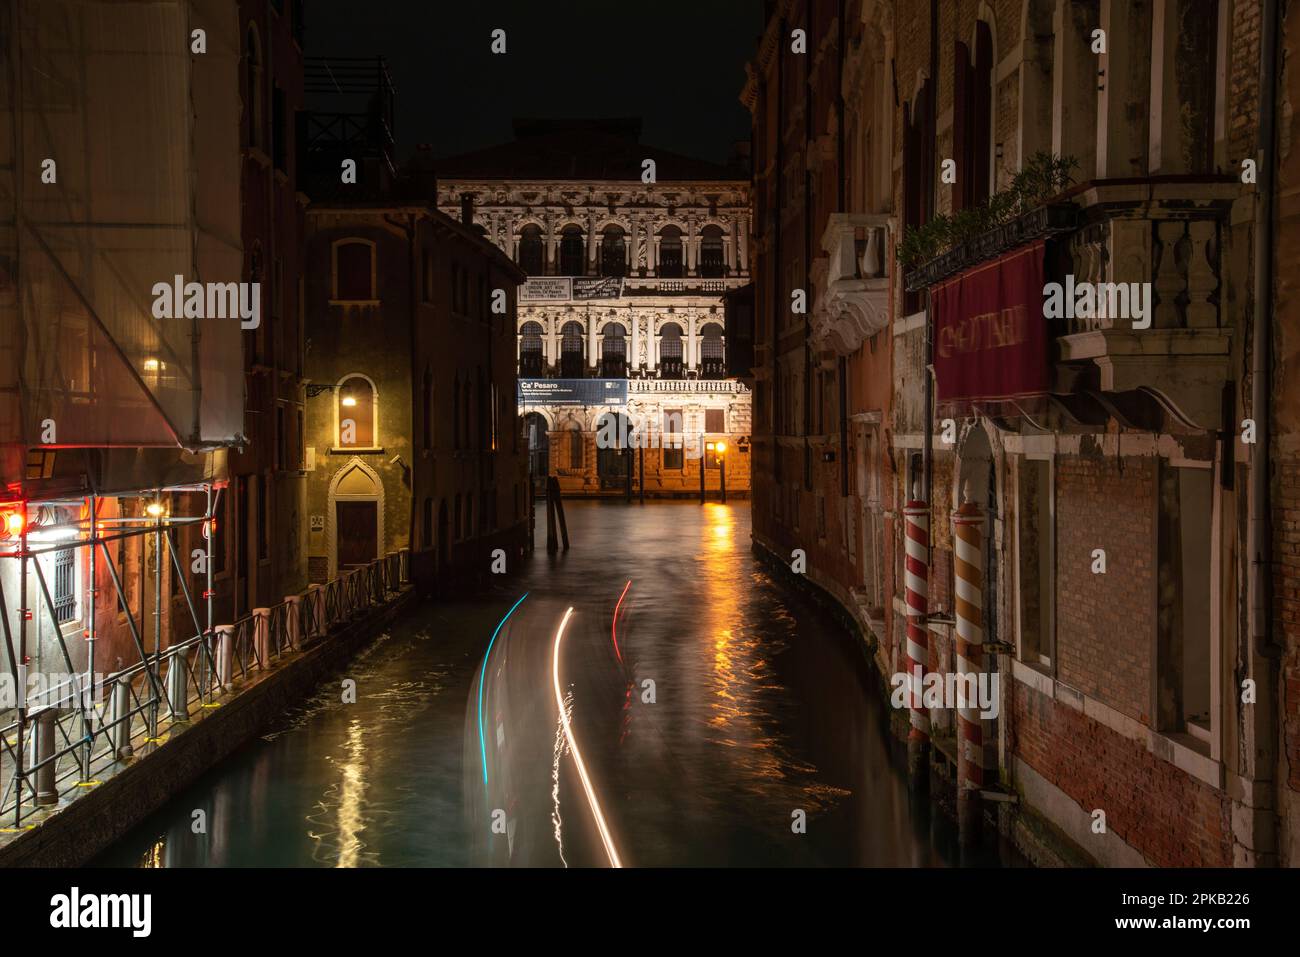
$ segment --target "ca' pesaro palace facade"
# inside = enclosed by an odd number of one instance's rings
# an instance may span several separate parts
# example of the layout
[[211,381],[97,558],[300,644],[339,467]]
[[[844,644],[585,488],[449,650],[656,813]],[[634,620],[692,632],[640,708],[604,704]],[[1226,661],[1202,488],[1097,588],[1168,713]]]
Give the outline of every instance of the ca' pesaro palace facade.
[[1261,866],[1300,864],[1300,674],[1297,667],[1296,409],[1288,364],[1300,318],[1285,302],[1281,251],[1294,246],[1286,187],[1300,172],[1276,139],[1284,97],[1270,52],[1296,43],[1300,26],[1259,2],[1143,2],[776,0],[742,95],[754,118],[754,547],[845,613],[875,659],[916,784],[954,807],[965,840],[999,829],[1038,864]]

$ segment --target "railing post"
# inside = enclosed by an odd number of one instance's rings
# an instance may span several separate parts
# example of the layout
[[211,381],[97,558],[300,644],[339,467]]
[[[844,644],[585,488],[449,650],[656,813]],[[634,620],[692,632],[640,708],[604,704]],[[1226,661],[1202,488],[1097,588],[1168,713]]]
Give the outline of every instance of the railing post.
[[269,655],[270,619],[270,609],[266,607],[253,608],[254,642],[255,656],[262,670],[266,670],[269,666],[270,659]]
[[303,606],[302,595],[290,595],[285,597],[284,604],[286,619],[286,633],[289,645],[293,650],[300,650],[302,643],[301,617]]
[[217,652],[216,657],[218,673],[218,683],[223,691],[228,692],[232,690],[233,684],[234,658],[234,649],[236,626],[232,624],[216,625],[217,643]]
[[47,707],[32,716],[33,727],[32,744],[32,765],[35,769],[34,781],[35,803],[41,806],[50,806],[58,803],[58,793],[56,779],[56,762],[52,759],[55,753],[57,708]]
[[171,721],[176,722],[185,722],[189,720],[188,699],[187,648],[178,648],[170,652],[168,674],[168,693]]
[[311,604],[311,638],[324,636],[328,630],[328,623],[326,619],[326,594],[324,586],[320,584],[311,584],[308,590],[308,600]]
[[131,743],[130,690],[130,680],[125,677],[119,677],[114,683],[112,694],[111,720],[112,726],[110,737],[113,747],[113,758],[120,760],[131,757],[134,751]]

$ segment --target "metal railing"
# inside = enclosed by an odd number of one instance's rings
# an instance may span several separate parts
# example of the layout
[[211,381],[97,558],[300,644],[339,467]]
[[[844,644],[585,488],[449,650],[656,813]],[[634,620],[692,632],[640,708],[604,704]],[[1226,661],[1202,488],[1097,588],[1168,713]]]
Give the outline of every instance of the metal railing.
[[80,673],[42,692],[35,702],[27,702],[26,721],[17,718],[0,727],[0,819],[9,831],[38,826],[27,821],[42,808],[72,799],[100,783],[96,778],[147,745],[163,745],[171,729],[188,724],[194,712],[217,707],[240,692],[239,686],[287,655],[300,650],[371,608],[383,604],[410,581],[410,552],[402,550],[344,572],[327,584],[310,586],[305,592],[154,652],[133,665],[106,676],[98,687],[86,687],[86,675]]

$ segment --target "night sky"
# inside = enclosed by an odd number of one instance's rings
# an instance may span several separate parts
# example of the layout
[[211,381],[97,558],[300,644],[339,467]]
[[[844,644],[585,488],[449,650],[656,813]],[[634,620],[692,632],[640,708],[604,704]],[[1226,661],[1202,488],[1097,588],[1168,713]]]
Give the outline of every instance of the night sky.
[[[386,56],[397,91],[395,126],[402,160],[420,144],[430,144],[435,156],[451,155],[511,140],[512,117],[593,117],[638,116],[644,119],[643,143],[715,162],[727,161],[734,141],[749,138],[749,115],[738,98],[744,82],[744,63],[754,55],[762,25],[762,0],[562,0],[556,3],[526,0],[312,0],[307,5],[307,54],[311,56]],[[507,54],[490,53],[490,31],[499,27],[507,31]]]

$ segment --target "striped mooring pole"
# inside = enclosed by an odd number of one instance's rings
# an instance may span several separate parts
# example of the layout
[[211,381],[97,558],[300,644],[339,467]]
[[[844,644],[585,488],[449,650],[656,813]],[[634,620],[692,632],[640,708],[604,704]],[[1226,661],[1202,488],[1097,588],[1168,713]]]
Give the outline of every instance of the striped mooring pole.
[[956,629],[955,653],[957,666],[958,754],[958,800],[957,804],[959,835],[964,844],[978,840],[980,820],[980,791],[984,785],[984,747],[978,695],[973,701],[967,700],[966,689],[968,680],[977,683],[984,668],[982,613],[982,536],[983,516],[979,507],[968,499],[952,514],[955,553]]
[[906,504],[903,510],[905,525],[904,585],[907,622],[904,661],[910,718],[908,741],[908,762],[909,780],[914,786],[928,783],[930,732],[928,709],[922,704],[923,679],[928,666],[928,581],[929,505],[919,500],[919,496]]

